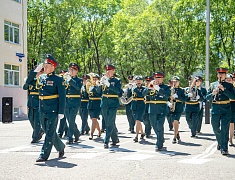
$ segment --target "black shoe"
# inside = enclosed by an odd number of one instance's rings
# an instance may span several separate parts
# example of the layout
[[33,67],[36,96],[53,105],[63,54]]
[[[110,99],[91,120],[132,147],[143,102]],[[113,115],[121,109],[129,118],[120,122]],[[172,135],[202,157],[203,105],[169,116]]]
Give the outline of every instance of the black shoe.
[[175,144],[176,142],[176,138],[173,138],[172,143]]
[[57,157],[62,158],[64,155],[64,148],[63,150],[59,152],[59,156]]
[[144,139],[145,134],[141,134],[141,135],[140,139]]
[[104,133],[106,131],[103,129],[101,129],[101,133]]
[[104,149],[108,149],[109,147],[107,143],[104,144]]
[[217,145],[217,150],[220,150],[221,148],[221,146],[219,145]]
[[146,138],[150,138],[150,135],[146,135]]
[[84,135],[84,132],[81,132],[81,135]]
[[74,142],[78,142],[79,141],[79,137],[75,137],[75,138]]
[[116,146],[118,144],[113,142],[111,144],[112,146]]
[[128,131],[131,131],[131,128],[129,128]]
[[73,144],[73,141],[67,141],[66,144],[68,145]]
[[116,144],[119,143],[121,142],[119,141],[121,140],[117,139]]
[[44,162],[48,160],[40,156],[39,157],[36,161],[37,162]]
[[231,143],[229,143],[230,148],[231,147],[235,147],[235,144]]
[[40,142],[38,141],[40,140],[33,140],[32,139],[31,144],[36,143]]
[[166,147],[161,147],[163,148],[156,148],[155,151],[157,152],[166,150]]
[[93,135],[92,134],[89,138],[89,140],[92,140],[93,139]]
[[198,130],[196,134],[200,134],[198,135],[203,134],[199,131]]
[[136,137],[132,140],[135,142],[138,142],[138,137]]
[[196,138],[196,135],[192,135],[191,138]]
[[132,132],[130,133],[135,134],[135,131],[133,130],[130,131]]
[[176,137],[177,140],[180,140],[180,137],[179,132]]
[[85,131],[86,136],[88,133],[89,135],[89,131]]
[[229,155],[228,151],[221,151],[221,154],[227,156],[225,155]]
[[170,128],[169,131],[173,131],[173,128]]

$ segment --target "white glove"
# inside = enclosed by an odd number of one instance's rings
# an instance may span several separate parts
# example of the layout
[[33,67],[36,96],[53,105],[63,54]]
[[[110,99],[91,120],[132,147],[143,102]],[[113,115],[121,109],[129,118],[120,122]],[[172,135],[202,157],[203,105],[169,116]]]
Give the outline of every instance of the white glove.
[[136,83],[133,83],[132,89],[133,88],[134,90],[137,86]]
[[132,84],[128,84],[128,89],[132,89],[133,85]]
[[192,97],[192,93],[188,93],[188,97]]
[[154,85],[154,89],[158,91],[160,90],[160,89],[159,85]]
[[197,100],[201,98],[200,97],[198,94],[196,97]]
[[177,94],[173,94],[172,96],[174,99],[178,98],[178,95]]
[[108,88],[110,85],[110,84],[107,78],[106,80],[105,78],[104,83]]
[[58,120],[62,119],[64,116],[64,114],[58,114]]
[[171,108],[172,106],[172,102],[171,104],[168,100],[167,105],[167,106]]
[[33,71],[36,72],[40,72],[41,71],[43,67],[43,63],[42,63],[38,65],[37,68]]
[[91,92],[93,90],[94,86],[90,86],[89,88],[89,92]]
[[65,78],[65,80],[66,78],[68,82],[71,80],[71,76],[70,75],[66,75]]

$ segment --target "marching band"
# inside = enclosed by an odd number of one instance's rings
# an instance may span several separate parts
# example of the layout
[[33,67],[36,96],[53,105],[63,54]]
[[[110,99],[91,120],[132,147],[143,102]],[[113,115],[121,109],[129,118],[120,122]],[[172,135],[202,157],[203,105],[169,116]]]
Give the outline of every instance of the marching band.
[[[212,83],[208,90],[202,87],[202,76],[189,76],[189,86],[185,88],[180,88],[180,78],[174,75],[170,80],[168,85],[164,84],[165,75],[161,72],[156,72],[151,76],[142,77],[141,75],[135,76],[132,75],[128,76],[129,83],[122,88],[121,80],[115,76],[115,67],[110,64],[104,66],[105,74],[100,78],[99,74],[90,73],[79,78],[77,75],[81,68],[75,63],[70,63],[68,72],[64,72],[60,75],[55,75],[54,70],[57,65],[57,61],[49,54],[46,61],[30,72],[23,88],[29,92],[28,101],[28,116],[33,129],[32,139],[32,143],[36,143],[42,138],[43,132],[46,135],[40,156],[36,161],[41,162],[46,161],[49,157],[53,144],[59,152],[59,158],[63,157],[65,146],[60,139],[66,130],[67,145],[78,141],[81,135],[90,134],[90,141],[94,138],[95,129],[98,131],[97,137],[100,137],[102,132],[105,131],[104,144],[105,149],[109,148],[109,142],[112,141],[111,145],[113,146],[119,143],[116,124],[115,123],[117,111],[121,103],[125,108],[130,132],[135,134],[133,141],[138,142],[140,133],[140,139],[150,138],[152,128],[155,133],[157,139],[155,147],[155,151],[162,151],[166,149],[163,145],[165,141],[164,136],[164,128],[165,118],[167,117],[170,129],[175,131],[171,141],[174,144],[181,140],[179,132],[180,117],[184,111],[186,120],[190,130],[192,138],[197,138],[196,135],[201,133],[201,129],[204,106],[207,101],[211,101],[211,119],[212,127],[218,143],[217,149],[220,150],[222,155],[228,155],[228,146],[234,146],[233,142],[235,111],[235,91],[233,78],[233,74],[227,74],[227,68],[216,68],[218,81]],[[75,121],[78,111],[82,121],[80,132]],[[88,124],[88,114],[91,120],[91,128]],[[102,114],[102,130],[99,121]],[[60,125],[56,134],[58,120],[60,120]],[[30,104],[33,99],[34,105]],[[145,85],[142,83],[145,79]]]

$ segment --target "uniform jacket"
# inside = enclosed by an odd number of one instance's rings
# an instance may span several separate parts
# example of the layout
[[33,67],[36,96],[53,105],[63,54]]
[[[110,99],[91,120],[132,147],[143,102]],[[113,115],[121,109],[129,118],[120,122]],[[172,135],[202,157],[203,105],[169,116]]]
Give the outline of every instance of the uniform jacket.
[[[128,89],[127,95],[128,97],[132,96],[133,98],[132,102],[131,103],[131,109],[134,111],[141,110],[145,109],[144,97],[143,92],[145,88],[146,87],[141,86],[139,87],[137,87],[133,89],[132,87],[132,89]],[[134,100],[137,98],[143,98],[143,100]]]
[[80,108],[87,108],[87,103],[88,105],[89,98],[88,94],[86,90],[86,86],[82,86],[81,91],[81,104]]

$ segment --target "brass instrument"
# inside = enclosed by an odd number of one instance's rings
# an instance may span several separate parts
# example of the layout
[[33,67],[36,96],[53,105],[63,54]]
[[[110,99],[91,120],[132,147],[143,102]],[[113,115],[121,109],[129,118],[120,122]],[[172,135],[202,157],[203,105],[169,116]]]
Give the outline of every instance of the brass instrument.
[[68,72],[67,72],[62,75],[62,76],[64,80],[65,89],[68,89],[69,83],[68,79],[67,81],[67,76],[71,76],[72,75]]
[[128,89],[125,89],[123,94],[122,97],[119,98],[122,104],[125,105],[130,104],[128,103],[132,102],[133,98],[133,96],[132,96],[128,98],[127,97],[127,93]]
[[221,78],[221,76],[219,80],[219,81],[214,88],[216,90],[216,94],[214,95],[213,102],[217,102],[216,101],[217,93],[218,95],[220,88],[219,90],[218,85],[222,83]]
[[176,103],[176,101],[173,97],[174,93],[175,95],[175,91],[174,82],[173,85],[170,90],[171,90],[170,101],[170,103],[173,105],[170,107],[170,111],[173,112],[175,111]]
[[150,94],[150,95],[154,95],[156,92],[155,88],[154,90],[154,85],[158,85],[157,84],[155,80],[153,80],[148,84],[148,88],[151,89]]
[[197,77],[193,77],[190,83],[189,89],[188,92],[189,93],[193,94],[192,95],[192,97],[190,97],[190,101],[194,102],[198,101],[196,97],[197,97],[198,93],[198,92],[197,88],[195,84],[196,80],[198,80],[198,78]]
[[88,73],[89,79],[86,80],[86,90],[89,95],[90,92],[90,87],[93,86],[94,86],[93,73],[89,73],[89,75]]

